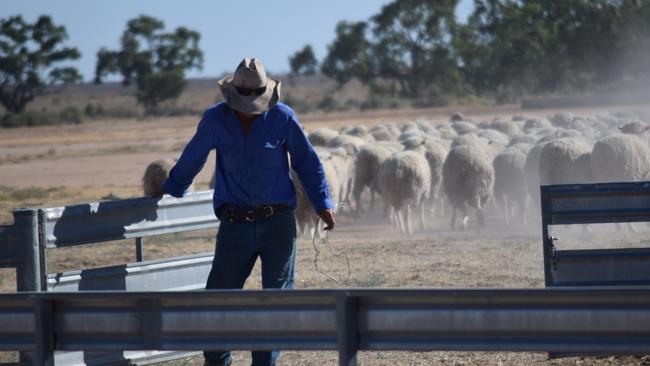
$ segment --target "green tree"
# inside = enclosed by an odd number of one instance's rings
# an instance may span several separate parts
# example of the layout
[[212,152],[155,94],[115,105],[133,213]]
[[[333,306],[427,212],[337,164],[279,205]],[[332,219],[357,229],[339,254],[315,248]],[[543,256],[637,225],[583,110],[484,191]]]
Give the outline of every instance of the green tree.
[[[564,93],[592,91],[607,87],[624,79],[632,72],[620,59],[626,50],[645,50],[643,39],[648,39],[647,17],[640,21],[634,20],[643,18],[643,10],[650,2],[646,0],[613,1],[609,0],[565,0],[561,1],[541,0],[475,0],[475,9],[466,26],[459,27],[455,34],[454,47],[459,57],[459,63],[463,77],[478,93],[491,92],[501,101],[508,101],[525,94]],[[626,31],[632,29],[635,36],[625,35]],[[623,46],[628,40],[632,40],[633,45]],[[640,57],[626,57],[628,61]]]
[[372,18],[374,40],[373,45],[373,53],[379,77],[397,82],[403,95],[416,99],[421,97],[427,92],[437,94],[431,87],[445,88],[454,87],[457,82],[456,66],[451,53],[451,35],[456,24],[454,13],[458,0],[442,0],[438,1],[420,0],[396,0],[382,7],[380,13]]
[[328,53],[323,62],[321,70],[326,75],[343,84],[354,78],[369,86],[371,93],[386,93],[397,94],[414,99],[433,99],[443,91],[458,89],[460,82],[457,66],[451,48],[452,34],[456,24],[454,12],[458,0],[431,1],[427,0],[395,0],[381,8],[380,12],[367,22],[340,22],[337,26],[335,40],[328,47]]
[[305,45],[302,50],[298,51],[289,57],[289,61],[291,69],[291,75],[313,75],[316,73],[318,66],[318,61],[317,61],[312,48],[310,45]]
[[26,23],[21,16],[15,16],[0,20],[0,102],[10,113],[19,113],[23,112],[27,104],[37,96],[45,93],[52,85],[70,84],[82,79],[75,67],[65,66],[54,66],[66,61],[78,59],[81,53],[75,48],[63,47],[62,43],[67,39],[67,33],[64,26],[56,26],[48,16],[40,16],[36,22],[32,24]]
[[164,23],[152,17],[142,15],[127,22],[127,27],[121,38],[121,50],[113,51],[103,48],[98,51],[95,78],[95,83],[101,83],[102,79],[108,75],[116,73],[121,74],[123,85],[127,86],[135,83],[137,87],[136,99],[145,107],[146,114],[155,113],[160,103],[166,100],[177,98],[182,92],[185,86],[185,71],[192,69],[201,69],[203,61],[203,54],[198,45],[200,38],[200,34],[185,27],[178,27],[174,32],[163,33]]
[[323,74],[335,80],[340,86],[353,79],[356,78],[366,83],[374,77],[370,42],[366,39],[367,23],[363,22],[350,22],[342,21],[337,24],[336,29],[336,38],[328,47],[328,53],[321,65],[321,70]]

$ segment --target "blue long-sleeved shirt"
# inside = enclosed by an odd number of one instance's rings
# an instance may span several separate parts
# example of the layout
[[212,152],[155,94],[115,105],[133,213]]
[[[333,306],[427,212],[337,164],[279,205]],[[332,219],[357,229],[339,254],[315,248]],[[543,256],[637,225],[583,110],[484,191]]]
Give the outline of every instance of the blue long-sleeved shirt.
[[213,202],[216,216],[220,216],[219,208],[223,203],[236,207],[247,208],[267,204],[284,204],[292,207],[296,207],[296,193],[290,176],[287,152],[291,155],[291,167],[295,170],[312,205],[317,212],[334,207],[322,165],[316,153],[306,137],[294,112],[286,105],[279,103],[259,116],[246,136],[235,112],[226,103],[219,103],[206,111],[198,125],[196,133],[186,146],[181,156],[163,184],[164,191],[176,197],[182,197],[206,162],[209,151],[216,148],[217,156],[214,197]]

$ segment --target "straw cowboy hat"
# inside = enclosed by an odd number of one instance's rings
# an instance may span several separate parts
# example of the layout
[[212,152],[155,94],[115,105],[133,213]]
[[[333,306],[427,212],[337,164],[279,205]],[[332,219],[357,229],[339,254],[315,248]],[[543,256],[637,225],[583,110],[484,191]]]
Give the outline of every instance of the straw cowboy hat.
[[280,97],[281,82],[267,76],[263,66],[260,60],[253,58],[244,58],[238,66],[234,74],[228,76],[218,81],[218,84],[225,101],[229,106],[238,111],[249,114],[260,114],[274,106],[278,101]]

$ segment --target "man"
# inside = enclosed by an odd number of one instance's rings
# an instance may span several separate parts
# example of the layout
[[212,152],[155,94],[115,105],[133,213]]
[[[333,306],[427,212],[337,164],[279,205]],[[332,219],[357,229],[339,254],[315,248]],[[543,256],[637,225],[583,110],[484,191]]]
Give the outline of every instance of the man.
[[[262,263],[262,283],[264,288],[292,288],[294,280],[296,230],[293,209],[296,205],[295,189],[290,178],[288,152],[291,156],[291,166],[297,174],[312,205],[326,225],[325,230],[332,230],[335,224],[334,207],[321,163],[305,135],[294,112],[280,101],[280,82],[267,76],[261,61],[245,57],[234,73],[218,82],[224,101],[208,109],[199,123],[197,130],[163,184],[163,191],[180,198],[206,162],[209,150],[216,149],[218,158],[215,172],[214,209],[220,221],[212,269],[207,280],[206,289],[241,289],[259,256]],[[273,351],[252,352],[252,365],[274,365],[279,352]],[[206,352],[204,354],[206,360],[205,365],[229,365],[231,360],[230,352]]]

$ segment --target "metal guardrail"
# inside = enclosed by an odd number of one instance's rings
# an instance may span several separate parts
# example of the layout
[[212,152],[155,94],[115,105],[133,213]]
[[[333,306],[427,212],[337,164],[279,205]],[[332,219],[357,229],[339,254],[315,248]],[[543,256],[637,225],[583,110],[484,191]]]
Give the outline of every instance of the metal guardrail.
[[126,296],[121,292],[26,293],[0,294],[0,350],[34,350],[36,365],[52,365],[54,350],[215,350],[234,349],[257,350],[280,349],[303,350],[339,350],[339,365],[355,365],[357,350],[420,350],[530,351],[647,354],[650,350],[650,287],[618,288],[598,288],[431,290],[294,290],[174,292],[134,292]]
[[650,285],[650,248],[624,249],[558,250],[554,243],[556,239],[549,235],[549,225],[561,225],[636,222],[650,222],[650,182],[634,182],[628,183],[577,184],[541,186],[542,229],[543,235],[545,279],[546,286],[561,286]]
[[48,275],[48,291],[55,292],[113,290],[138,291],[183,291],[203,289],[211,267],[213,256],[212,252],[202,254],[159,260],[127,264],[93,269],[74,271]]
[[44,209],[39,210],[39,219],[44,237],[44,244],[46,248],[51,248],[132,238],[138,238],[171,233],[214,228],[218,228],[218,220],[214,215],[212,203],[212,191],[188,193],[184,198],[177,198],[166,196],[159,200],[150,198],[138,198],[114,201],[110,201]]
[[[159,200],[148,198],[139,198],[39,209],[22,209],[14,211],[14,225],[0,226],[0,267],[17,267],[17,290],[22,291],[58,291],[117,290],[137,291],[154,290],[189,290],[202,289],[210,269],[212,253],[199,255],[144,262],[142,238],[157,235],[218,227],[218,219],[214,216],[212,202],[212,191],[190,193],[181,199],[165,196]],[[47,251],[60,247],[99,243],[130,238],[134,238],[137,263],[54,274],[47,274]],[[124,364],[126,358],[133,364],[147,364],[164,360],[187,356],[187,353],[150,351],[89,352],[56,352],[56,365],[90,365],[99,366]],[[29,354],[23,354],[20,359],[29,359]]]
[[19,246],[19,241],[15,232],[15,229],[13,225],[0,226],[0,268],[12,267],[16,267],[17,263],[18,254]]

